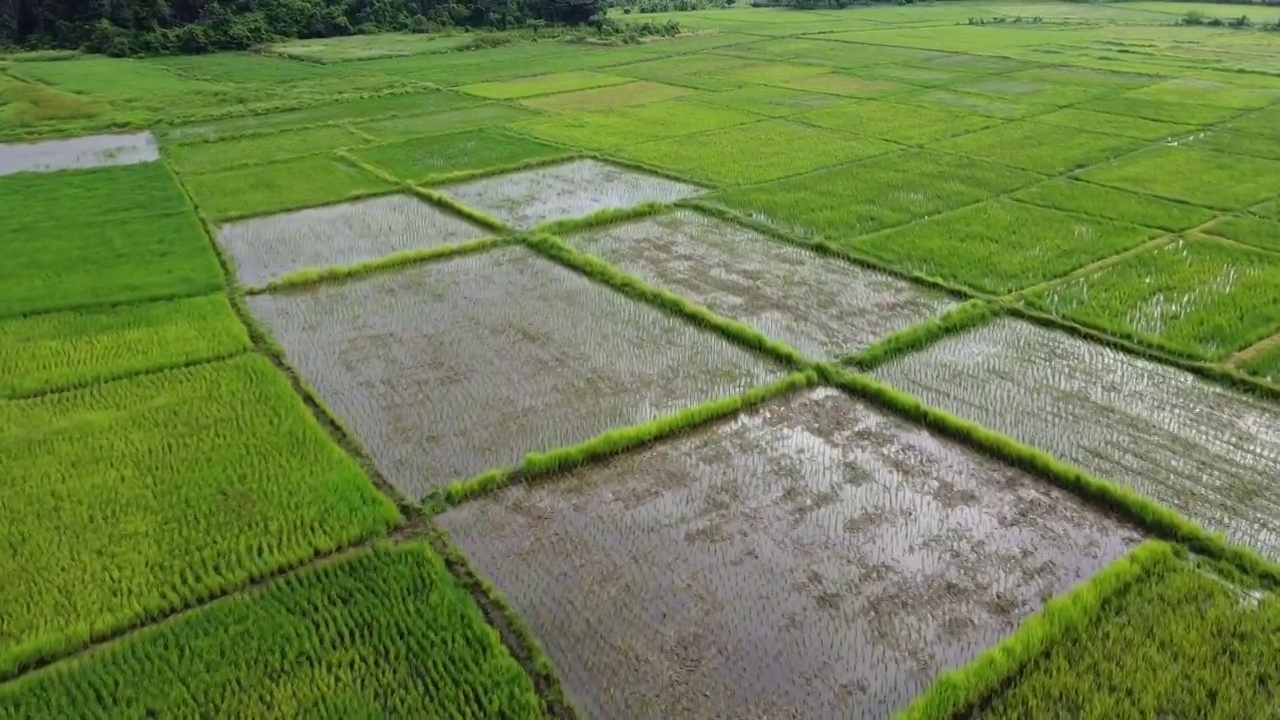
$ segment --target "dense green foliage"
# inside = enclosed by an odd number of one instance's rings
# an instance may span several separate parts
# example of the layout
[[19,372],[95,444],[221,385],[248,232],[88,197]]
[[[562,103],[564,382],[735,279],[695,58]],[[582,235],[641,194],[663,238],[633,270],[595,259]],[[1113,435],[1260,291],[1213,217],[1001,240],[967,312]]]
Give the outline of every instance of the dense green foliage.
[[284,38],[315,38],[381,31],[425,32],[450,26],[512,28],[535,22],[584,23],[602,12],[601,0],[507,0],[503,2],[450,2],[446,0],[183,0],[161,3],[138,0],[119,2],[85,2],[81,0],[10,0],[0,5],[0,39],[13,43],[49,44],[64,47],[78,47],[112,55],[199,53],[220,49],[242,49]]
[[1151,569],[1119,596],[1106,603],[1101,620],[1076,626],[1019,674],[1017,681],[983,708],[979,718],[1033,720],[1060,718],[1065,720],[1173,718],[1218,719],[1271,717],[1277,706],[1276,688],[1280,687],[1280,598],[1270,592],[1254,597],[1249,587],[1240,587],[1206,569],[1171,558]]
[[79,386],[149,371],[225,357],[250,349],[249,336],[223,295],[211,295],[191,299],[69,311],[29,317],[0,320],[0,397],[18,397]]
[[0,577],[0,677],[40,658],[56,655],[134,624],[241,585],[248,580],[382,531],[397,521],[396,507],[376,493],[360,468],[330,441],[294,394],[288,381],[263,357],[253,354],[226,361],[160,373],[27,400],[0,401],[0,459],[6,482],[0,508]]
[[279,579],[248,593],[223,600],[134,635],[89,656],[64,662],[0,688],[0,718],[212,718],[294,716],[343,720],[366,717],[535,720],[546,715],[529,678],[513,660],[468,593],[454,581],[439,556],[422,543],[384,545]]

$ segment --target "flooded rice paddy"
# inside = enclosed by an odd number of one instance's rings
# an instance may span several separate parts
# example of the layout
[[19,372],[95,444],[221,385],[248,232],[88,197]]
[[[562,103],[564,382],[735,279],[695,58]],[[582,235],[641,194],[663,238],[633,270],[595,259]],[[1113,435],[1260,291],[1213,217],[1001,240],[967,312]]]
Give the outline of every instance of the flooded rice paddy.
[[944,340],[923,351],[903,357],[875,371],[875,376],[930,403],[1044,450],[1104,478],[1117,481],[1272,559],[1280,559],[1280,420],[1280,407],[1228,391],[1193,375],[1069,335],[1011,319],[1001,320]]
[[1137,532],[1062,491],[828,388],[779,398],[745,414],[560,477],[512,487],[447,511],[438,519],[480,572],[492,580],[541,639],[573,703],[588,717],[617,719],[756,720],[886,717],[906,703],[943,669],[963,665],[1054,596],[1088,577],[1140,540]]
[[618,167],[594,160],[577,160],[568,163],[486,178],[442,188],[443,192],[456,201],[482,211],[519,229],[528,229],[543,222],[584,216],[601,211],[627,208],[649,202],[672,202],[702,193],[703,188]]
[[449,482],[517,463],[526,453],[579,443],[609,429],[631,425],[780,378],[785,372],[771,363],[705,331],[624,296],[517,246],[332,284],[248,298],[250,309],[269,326],[291,362],[360,440],[388,480],[412,499]]
[[99,135],[35,142],[0,144],[0,176],[26,172],[49,172],[151,162],[159,160],[160,154],[156,139],[149,131],[133,134]]
[[919,322],[955,304],[948,298],[892,277],[772,239],[745,228],[686,210],[586,232],[566,238],[572,245],[608,261],[649,282],[683,296],[789,344],[807,356],[827,360],[864,348],[887,334]]
[[477,227],[410,196],[393,195],[238,221],[222,225],[217,232],[219,242],[231,256],[240,282],[249,287],[259,287],[286,274],[304,269],[348,265],[380,258],[405,251],[455,243],[479,237],[485,233]]

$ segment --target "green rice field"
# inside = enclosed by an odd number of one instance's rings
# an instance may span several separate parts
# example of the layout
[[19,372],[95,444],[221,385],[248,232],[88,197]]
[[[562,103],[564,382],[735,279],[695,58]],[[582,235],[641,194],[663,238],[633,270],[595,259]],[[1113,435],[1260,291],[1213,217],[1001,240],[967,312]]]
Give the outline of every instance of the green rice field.
[[676,21],[680,34],[614,44],[539,32],[359,35],[274,42],[239,52],[145,59],[12,51],[0,59],[0,718],[438,718],[442,720],[993,719],[1247,720],[1280,717],[1280,32],[1280,11],[1259,4],[962,0],[817,9],[731,7],[660,13],[609,11],[617,23]]

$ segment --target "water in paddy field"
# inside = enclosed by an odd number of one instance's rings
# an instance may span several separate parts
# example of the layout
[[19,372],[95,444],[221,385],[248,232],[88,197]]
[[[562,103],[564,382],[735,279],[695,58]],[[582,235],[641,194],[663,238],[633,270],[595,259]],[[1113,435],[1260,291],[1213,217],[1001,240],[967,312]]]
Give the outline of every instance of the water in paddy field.
[[1138,532],[1048,484],[828,388],[781,397],[745,414],[553,479],[518,485],[451,509],[438,520],[476,567],[506,595],[549,654],[572,701],[587,717],[617,720],[742,720],[884,718],[905,705],[945,668],[959,667],[1011,631],[1049,597],[1068,590],[1121,555],[1141,539]]
[[571,245],[616,265],[642,279],[758,329],[773,338],[787,343],[807,356],[829,360],[864,348],[885,335],[922,321],[955,305],[943,294],[925,290],[911,283],[764,236],[746,228],[686,211],[677,212],[583,232],[566,238]]
[[594,160],[576,160],[568,163],[486,178],[441,188],[442,192],[457,202],[482,211],[519,229],[528,229],[543,222],[589,215],[596,212],[627,208],[650,202],[671,202],[701,194],[705,190],[695,186],[618,167]]
[[286,274],[304,269],[348,265],[377,259],[401,252],[475,239],[485,234],[481,229],[410,196],[392,195],[227,223],[218,228],[217,239],[232,257],[239,281],[249,287],[259,287]]
[[355,433],[389,481],[410,498],[496,467],[514,466],[527,453],[581,443],[602,432],[651,420],[697,403],[736,394],[783,377],[782,368],[715,335],[623,295],[517,246],[331,284],[247,298],[251,311],[264,321],[284,348],[290,362]]
[[1232,392],[1189,373],[1019,320],[1000,319],[889,363],[873,372],[878,378],[925,401],[1039,448],[1105,479],[1117,481],[1272,559],[1280,559],[1280,420],[1280,406]]
[[46,172],[134,164],[157,161],[160,157],[158,144],[150,131],[124,135],[98,135],[75,138],[25,143],[0,143],[0,176],[26,172]]

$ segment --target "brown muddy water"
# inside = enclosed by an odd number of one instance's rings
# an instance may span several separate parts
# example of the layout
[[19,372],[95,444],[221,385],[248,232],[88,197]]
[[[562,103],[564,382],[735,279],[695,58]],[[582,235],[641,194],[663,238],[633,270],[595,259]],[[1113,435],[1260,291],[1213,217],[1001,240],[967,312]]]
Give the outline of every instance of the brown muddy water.
[[249,287],[259,287],[286,274],[304,269],[349,265],[377,259],[401,252],[470,240],[485,234],[477,227],[410,196],[392,195],[233,222],[218,228],[218,241],[231,255],[240,282]]
[[0,176],[26,172],[48,172],[134,164],[157,161],[160,157],[158,144],[150,131],[135,134],[97,135],[37,142],[0,144]]
[[752,326],[814,358],[828,360],[864,348],[887,334],[922,321],[955,305],[947,296],[918,288],[911,283],[775,240],[739,226],[684,210],[669,214],[589,231],[566,238],[570,244],[619,266],[649,282],[686,297],[721,314]]
[[584,216],[606,210],[627,208],[649,202],[672,202],[703,193],[702,188],[588,159],[487,178],[441,188],[442,192],[456,201],[482,211],[519,229],[528,229],[543,222]]
[[1045,450],[1100,477],[1119,482],[1275,560],[1280,556],[1280,405],[1236,394],[1191,374],[1025,322],[1005,318],[943,341],[877,369],[873,375],[932,404]]
[[285,350],[289,361],[355,433],[387,479],[410,498],[486,470],[516,464],[526,453],[579,443],[609,429],[644,422],[697,403],[737,393],[782,377],[784,370],[714,335],[628,298],[517,246],[343,282],[248,298],[251,310],[268,325]]
[[1068,590],[1140,541],[1138,532],[1094,511],[1069,494],[828,388],[778,398],[746,414],[563,476],[512,487],[449,510],[438,520],[479,569],[508,597],[548,652],[572,701],[588,718],[607,720],[745,720],[885,718],[906,704],[943,669],[964,665],[1054,595]]

